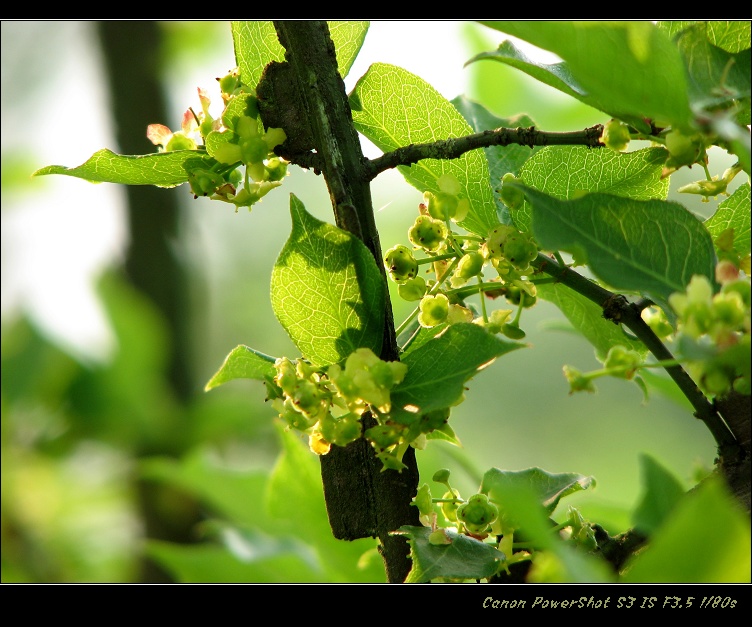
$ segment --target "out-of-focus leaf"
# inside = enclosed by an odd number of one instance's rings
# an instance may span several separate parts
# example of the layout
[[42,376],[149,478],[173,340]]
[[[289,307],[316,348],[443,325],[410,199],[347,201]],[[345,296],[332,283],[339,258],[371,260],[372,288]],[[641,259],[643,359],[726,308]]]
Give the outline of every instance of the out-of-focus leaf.
[[648,536],[658,529],[677,503],[685,493],[685,488],[675,476],[650,455],[642,454],[640,458],[643,483],[643,493],[640,501],[633,514],[633,522],[635,529]]
[[[608,583],[614,579],[609,566],[600,558],[586,554],[563,541],[552,529],[552,523],[549,517],[559,500],[569,494],[586,489],[594,484],[593,478],[571,473],[551,474],[536,467],[521,472],[501,471],[493,468],[485,474],[481,488],[482,492],[489,491],[489,496],[499,508],[503,528],[523,530],[526,539],[541,552],[534,557],[533,566],[527,580],[543,583]],[[539,568],[539,558],[553,561],[554,567]]]
[[573,290],[557,283],[551,284],[541,284],[537,286],[537,293],[539,297],[556,305],[571,323],[574,328],[594,346],[598,360],[604,362],[610,348],[617,345],[622,345],[630,350],[634,350],[645,356],[648,352],[643,343],[626,335],[621,327],[603,317],[603,308]]
[[[692,117],[690,108],[683,60],[676,46],[666,34],[649,21],[600,22],[596,21],[535,21],[483,21],[485,25],[555,53],[566,63],[572,78],[604,112],[635,125],[641,131],[650,132],[642,118],[658,120],[660,124],[688,128]],[[570,90],[572,83],[566,83]]]
[[316,551],[329,577],[335,581],[350,582],[384,582],[385,574],[382,563],[371,563],[365,569],[358,566],[362,555],[375,547],[376,540],[369,538],[348,542],[339,541],[333,537],[326,510],[319,460],[302,441],[299,433],[285,430],[278,424],[283,450],[273,469],[265,498],[265,506],[277,522],[277,531],[292,534],[311,545]]
[[213,544],[203,544],[183,545],[156,540],[149,540],[146,545],[146,554],[172,575],[178,583],[278,583],[290,581],[302,583],[321,583],[321,575],[310,567],[302,557],[293,553],[280,554],[258,559],[244,561],[224,547]]
[[689,95],[693,106],[699,109],[703,108],[708,109],[734,106],[736,101],[750,98],[751,93],[750,78],[750,49],[743,50],[737,53],[731,53],[714,45],[708,40],[705,25],[698,24],[683,31],[676,37],[675,41],[685,61],[687,70]]
[[751,534],[749,516],[742,511],[720,478],[712,476],[682,498],[660,528],[653,534],[647,547],[632,558],[625,567],[625,573],[619,580],[624,583],[694,583],[750,583],[752,575],[750,538]]
[[239,524],[253,525],[268,532],[272,530],[273,526],[263,507],[258,507],[263,500],[268,478],[265,472],[257,470],[240,471],[224,467],[212,460],[206,450],[196,450],[178,460],[164,457],[149,458],[140,462],[140,473],[144,479],[167,483],[176,486],[200,500],[214,515]]

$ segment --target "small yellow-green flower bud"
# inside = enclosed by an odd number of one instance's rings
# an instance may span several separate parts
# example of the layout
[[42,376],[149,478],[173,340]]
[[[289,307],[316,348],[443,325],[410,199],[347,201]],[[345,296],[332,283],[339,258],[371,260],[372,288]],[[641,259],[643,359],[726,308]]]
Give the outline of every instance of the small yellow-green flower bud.
[[445,294],[438,294],[436,295],[427,295],[421,301],[419,306],[420,310],[418,319],[422,327],[431,328],[445,322],[449,313],[449,301]]
[[617,119],[612,119],[604,125],[603,131],[600,140],[606,147],[617,152],[622,152],[626,150],[631,139],[629,129],[627,125]]

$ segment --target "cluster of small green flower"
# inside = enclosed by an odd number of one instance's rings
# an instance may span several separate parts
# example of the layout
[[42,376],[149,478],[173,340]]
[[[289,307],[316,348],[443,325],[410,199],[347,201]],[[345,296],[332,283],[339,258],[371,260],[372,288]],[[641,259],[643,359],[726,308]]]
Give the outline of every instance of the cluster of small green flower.
[[404,363],[383,361],[368,348],[359,348],[349,355],[343,365],[334,364],[325,369],[318,369],[303,360],[294,362],[286,358],[278,358],[275,364],[276,374],[274,381],[275,387],[270,394],[273,406],[288,426],[308,434],[310,450],[320,455],[327,454],[332,445],[345,446],[360,437],[363,430],[361,416],[369,410],[377,421],[376,425],[366,430],[364,436],[371,442],[385,466],[398,469],[403,466],[398,448],[400,444],[407,445],[411,442],[404,442],[405,430],[388,419],[391,403],[391,390],[404,379],[408,368]]
[[[413,247],[395,245],[385,253],[384,262],[390,277],[396,284],[399,296],[408,301],[419,301],[415,313],[422,328],[432,328],[445,323],[474,322],[483,326],[493,333],[501,333],[513,339],[522,339],[525,335],[518,325],[521,311],[534,305],[537,300],[536,285],[528,278],[535,272],[530,264],[538,255],[538,246],[529,234],[521,232],[511,225],[498,225],[483,238],[457,233],[454,225],[468,215],[469,201],[461,194],[457,179],[450,174],[444,174],[437,181],[439,192],[425,191],[420,213],[408,231],[408,238]],[[483,294],[490,299],[504,294],[508,302],[518,307],[517,317],[510,321],[513,309],[497,309],[489,313],[481,299],[481,313],[477,314],[464,300],[472,294]],[[422,264],[430,264],[429,274],[435,275],[428,280],[418,273]],[[484,279],[485,269],[495,270],[496,276],[489,280]],[[507,194],[505,202],[519,200]],[[417,260],[416,253],[423,253],[423,257]]]
[[[750,382],[750,363],[752,355],[750,348],[750,276],[732,276],[721,282],[720,290],[714,293],[711,283],[707,277],[697,275],[692,278],[685,292],[672,295],[669,300],[678,317],[676,340],[678,351],[687,361],[687,369],[694,379],[708,395],[723,395],[732,390],[748,396],[752,392]],[[721,265],[729,265],[720,262],[717,278],[725,276]]]
[[[162,152],[181,151],[199,151],[210,156],[211,160],[202,159],[188,170],[188,182],[195,198],[202,196],[234,204],[237,208],[241,206],[251,207],[270,191],[281,184],[287,173],[288,163],[275,155],[274,148],[286,140],[284,129],[274,128],[264,129],[260,120],[256,96],[243,84],[236,69],[219,79],[224,108],[220,118],[214,118],[210,112],[211,101],[205,89],[198,88],[201,111],[197,114],[191,107],[185,112],[180,130],[174,132],[162,124],[151,124],[147,129],[147,136]],[[244,173],[239,172],[241,167],[245,169]]]

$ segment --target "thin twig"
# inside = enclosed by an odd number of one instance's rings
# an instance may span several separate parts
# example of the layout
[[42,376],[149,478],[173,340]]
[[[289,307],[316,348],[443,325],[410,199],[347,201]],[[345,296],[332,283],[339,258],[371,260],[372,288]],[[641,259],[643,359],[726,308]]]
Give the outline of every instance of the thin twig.
[[[659,361],[673,361],[674,357],[668,349],[642,318],[640,309],[644,308],[644,303],[631,303],[623,296],[607,290],[544,254],[540,253],[533,264],[537,269],[554,277],[561,283],[566,285],[603,308],[605,318],[617,324],[622,324],[634,334]],[[684,369],[677,365],[667,365],[665,369],[692,405],[695,417],[703,421],[713,436],[723,457],[733,459],[738,455],[739,446],[735,436],[717,411],[714,405],[702,392]]]
[[504,146],[515,144],[531,147],[553,145],[583,145],[591,148],[604,147],[600,140],[603,129],[603,125],[596,125],[579,131],[569,132],[549,132],[539,131],[535,127],[521,128],[500,128],[462,137],[445,139],[430,143],[414,144],[398,148],[366,163],[366,172],[371,180],[382,172],[400,165],[408,166],[427,158],[443,160],[455,159],[472,150],[494,146]]

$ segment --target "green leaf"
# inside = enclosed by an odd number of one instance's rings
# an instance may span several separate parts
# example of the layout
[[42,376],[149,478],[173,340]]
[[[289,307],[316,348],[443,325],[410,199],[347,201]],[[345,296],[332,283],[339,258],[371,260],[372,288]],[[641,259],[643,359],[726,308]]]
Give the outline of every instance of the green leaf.
[[275,28],[271,21],[232,21],[231,28],[234,47],[236,64],[240,72],[241,81],[254,90],[260,80],[265,66],[272,61],[284,62],[284,49],[279,42]]
[[[539,150],[526,161],[518,175],[520,181],[556,198],[565,199],[576,198],[586,192],[601,192],[638,199],[666,198],[669,190],[669,180],[660,178],[667,153],[664,148],[648,148],[622,154],[606,149],[593,150],[580,146],[551,146]],[[524,203],[520,209],[511,212],[515,225],[521,230],[530,230],[531,212],[529,203]]]
[[644,381],[651,393],[654,391],[659,393],[663,396],[688,412],[693,413],[693,408],[690,402],[678,386],[675,381],[668,376],[665,372],[657,373],[647,369],[643,369],[640,373],[640,378]]
[[[463,96],[459,96],[451,101],[458,110],[468,122],[476,133],[503,127],[508,128],[530,127],[535,126],[534,120],[525,115],[519,115],[512,118],[498,118],[481,105],[470,100]],[[517,174],[530,156],[541,148],[513,144],[506,146],[492,146],[484,148],[490,171],[490,179],[492,186],[498,186],[503,175],[507,173]],[[508,210],[495,193],[496,206],[498,214],[504,216],[508,214]]]
[[[284,62],[284,49],[279,42],[275,28],[271,21],[233,21],[231,25],[236,61],[241,73],[241,80],[247,85],[255,89],[267,64],[272,61]],[[332,40],[335,45],[339,72],[342,77],[346,77],[362,45],[370,25],[369,21],[332,21],[328,23]]]
[[326,366],[341,361],[358,348],[368,348],[378,355],[381,349],[387,289],[385,281],[371,253],[361,241],[347,232],[317,219],[308,213],[300,200],[291,193],[292,231],[273,268],[271,284],[271,300],[274,313],[304,357],[317,366]]
[[680,480],[650,455],[640,454],[640,461],[642,473],[643,491],[642,497],[633,514],[633,524],[636,530],[648,536],[658,529],[671,512],[686,491]]
[[680,204],[656,200],[636,200],[602,193],[589,194],[575,200],[561,201],[531,188],[515,183],[513,185],[525,193],[533,208],[532,230],[540,246],[547,250],[563,250],[571,253],[588,266],[596,276],[614,289],[641,293],[664,305],[671,294],[685,289],[693,275],[703,275],[714,281],[715,254],[712,239],[700,221]]
[[595,478],[575,473],[551,473],[540,468],[534,467],[520,471],[506,471],[495,468],[490,469],[483,475],[480,491],[487,494],[500,509],[501,513],[514,519],[514,511],[505,506],[507,493],[520,487],[530,491],[534,494],[536,502],[540,504],[549,515],[555,510],[560,500],[566,496],[595,486]]
[[315,543],[319,539],[331,536],[325,507],[323,489],[318,460],[302,442],[300,434],[293,431],[286,431],[277,427],[282,443],[283,451],[277,460],[271,474],[266,497],[266,503],[269,513],[277,519],[289,521],[288,525],[291,529],[296,526],[300,527],[298,533],[301,539]]
[[467,62],[466,65],[482,60],[492,60],[501,62],[521,70],[537,80],[557,89],[570,96],[581,100],[587,104],[591,104],[585,91],[572,75],[568,64],[561,62],[549,64],[529,59],[525,53],[514,45],[511,41],[505,40],[499,46],[497,50],[490,52],[481,52]]
[[392,408],[391,414],[394,419],[411,421],[416,417],[430,411],[454,405],[461,399],[466,383],[480,370],[489,365],[499,356],[520,348],[526,345],[503,340],[489,333],[478,325],[470,323],[459,323],[448,326],[443,333],[404,355],[403,362],[409,367],[404,380],[393,389],[391,394]]
[[[358,82],[350,96],[355,128],[385,153],[410,144],[432,143],[440,140],[472,134],[473,130],[457,109],[430,85],[420,78],[399,67],[375,62]],[[411,166],[398,166],[399,170],[408,182],[420,191],[440,192],[436,181],[442,174],[451,173],[459,180],[461,192],[469,199],[471,206],[467,216],[459,225],[473,233],[484,236],[498,223],[489,176],[489,167],[484,151],[479,148],[452,160],[424,159]]]
[[252,524],[267,531],[273,530],[273,523],[258,504],[263,498],[267,480],[266,472],[258,470],[246,470],[241,472],[236,469],[221,466],[206,450],[200,449],[191,451],[179,459],[164,457],[154,457],[143,460],[139,465],[139,476],[148,481],[159,482],[174,486],[186,493],[194,496],[202,502],[204,508],[213,515],[240,524]]
[[682,498],[660,528],[651,537],[649,545],[630,560],[620,581],[624,583],[744,583],[749,584],[752,576],[750,542],[751,533],[749,516],[743,512],[720,477],[712,476]]
[[294,581],[302,583],[321,583],[321,572],[312,568],[303,557],[288,551],[267,555],[259,559],[241,559],[223,546],[205,543],[199,544],[179,544],[156,540],[149,540],[146,545],[146,555],[170,573],[178,583],[196,583],[200,584],[217,583],[225,584],[236,583],[279,583],[279,581]]
[[177,186],[188,181],[188,172],[199,168],[208,169],[218,163],[202,150],[182,150],[135,156],[119,155],[107,149],[103,149],[93,154],[84,164],[73,168],[56,165],[48,166],[35,171],[33,176],[56,174],[71,176],[94,182],[106,182],[130,185],[151,185],[168,188]]
[[533,468],[521,473],[504,472],[493,468],[484,477],[482,486],[493,485],[491,497],[499,506],[499,513],[503,517],[502,528],[523,530],[525,539],[537,549],[531,570],[526,581],[533,583],[606,583],[614,581],[614,577],[608,564],[600,558],[583,552],[563,540],[552,528],[554,523],[548,516],[560,498],[575,491],[585,489],[594,483],[592,478],[570,473],[555,475]]
[[418,348],[438,335],[448,327],[449,323],[445,322],[430,328],[422,327],[417,320],[413,320],[413,322],[402,332],[398,338],[398,345],[404,345],[407,340],[415,335],[413,341],[408,345],[403,354],[402,358],[404,361],[404,356]]
[[675,20],[673,21],[657,21],[656,25],[673,38],[680,33],[699,24],[704,28],[705,35],[709,42],[718,47],[729,52],[734,53],[750,48],[751,21],[683,21]]
[[347,76],[365,40],[370,25],[370,21],[330,21],[328,23],[332,40],[335,46],[336,54],[337,58],[338,70],[343,79]]
[[[718,134],[719,138],[726,143],[728,152],[736,156],[742,169],[749,177],[752,166],[752,143],[749,130],[727,117],[721,116],[714,118],[711,124],[713,131]],[[744,113],[738,117],[743,117],[747,125],[749,125],[750,115],[750,106],[748,101]]]
[[209,539],[216,541],[240,561],[249,562],[256,562],[286,556],[295,555],[307,562],[308,569],[314,570],[319,581],[325,576],[315,552],[307,545],[294,535],[284,535],[272,536],[252,527],[233,524],[225,521],[212,519],[205,522],[203,526],[204,535]]
[[539,297],[556,305],[566,317],[575,329],[591,343],[595,349],[597,360],[604,362],[610,348],[617,345],[622,345],[631,350],[635,350],[644,356],[648,353],[643,343],[626,335],[620,326],[604,318],[602,308],[577,292],[560,284],[537,284],[537,293]]
[[425,435],[427,440],[441,440],[450,443],[461,448],[461,442],[448,422],[440,427],[431,431]]
[[560,91],[593,108],[607,113],[613,117],[617,117],[615,113],[608,113],[608,105],[601,102],[596,98],[586,93],[584,89],[573,76],[567,63],[561,62],[549,64],[529,59],[526,54],[515,46],[512,42],[504,40],[495,51],[479,53],[465,64],[485,60],[496,61],[517,69],[527,74],[533,78]]
[[705,24],[701,23],[684,30],[676,37],[675,41],[686,63],[690,99],[694,107],[707,109],[734,106],[735,101],[750,97],[750,53],[749,49],[734,54],[715,46],[708,40]]
[[707,37],[712,44],[732,53],[751,49],[750,37],[752,30],[750,20],[728,21],[714,21],[705,22]]
[[458,532],[452,528],[443,529],[449,544],[433,544],[428,540],[433,531],[427,527],[403,526],[392,534],[406,536],[410,545],[410,555],[413,565],[405,583],[425,583],[437,578],[466,579],[483,579],[493,576],[505,560],[504,554],[493,546]]
[[733,244],[734,250],[742,256],[749,254],[751,245],[750,232],[750,185],[748,182],[739,186],[729,198],[719,204],[717,209],[713,216],[703,222],[713,239],[717,238],[722,232],[729,228],[734,228],[734,239]]
[[597,21],[485,21],[485,25],[557,54],[567,65],[572,78],[594,101],[600,103],[599,108],[610,115],[636,125],[642,132],[650,132],[642,118],[656,119],[662,125],[689,127],[692,117],[688,99],[684,63],[676,46],[667,35],[648,21],[601,22]]
[[214,374],[205,387],[205,392],[232,380],[242,378],[262,380],[268,380],[273,379],[276,373],[274,366],[275,358],[264,354],[246,346],[239,345],[229,353],[219,370]]

